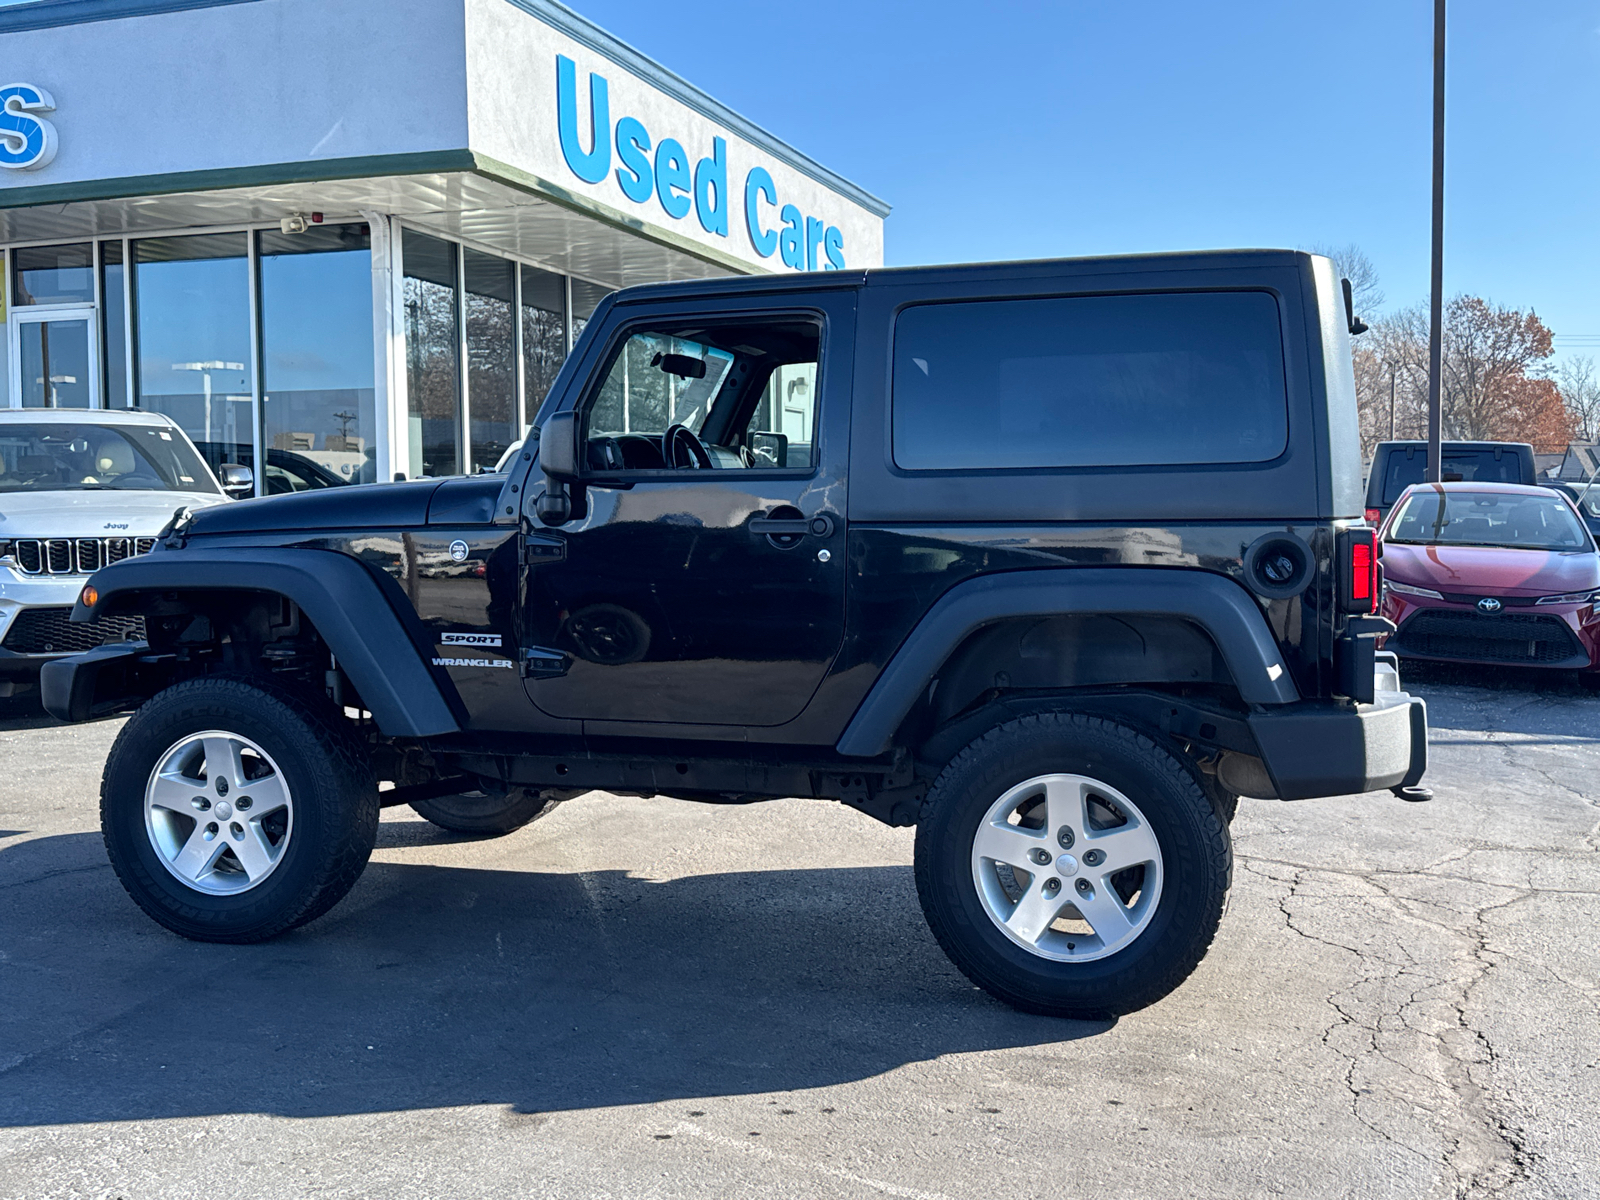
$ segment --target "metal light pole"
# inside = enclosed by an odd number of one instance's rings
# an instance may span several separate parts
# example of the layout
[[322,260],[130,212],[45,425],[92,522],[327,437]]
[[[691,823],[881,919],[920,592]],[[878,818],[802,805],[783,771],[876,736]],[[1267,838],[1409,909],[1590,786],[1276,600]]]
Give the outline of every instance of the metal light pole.
[[1442,277],[1444,190],[1444,109],[1446,0],[1434,0],[1433,117],[1431,288],[1430,299],[1428,443],[1426,481],[1439,482],[1442,478],[1442,423],[1441,400],[1442,374]]

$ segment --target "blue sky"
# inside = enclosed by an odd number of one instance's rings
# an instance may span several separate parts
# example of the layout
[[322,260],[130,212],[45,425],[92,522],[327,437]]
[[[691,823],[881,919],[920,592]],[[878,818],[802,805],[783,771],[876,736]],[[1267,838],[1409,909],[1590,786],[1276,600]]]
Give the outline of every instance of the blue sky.
[[[1390,307],[1423,301],[1428,286],[1431,6],[1430,0],[1164,2],[811,0],[806,5],[754,5],[745,0],[679,0],[666,20],[660,0],[569,0],[582,14],[896,207],[886,227],[887,262],[901,264],[1234,246],[1358,245],[1375,261]],[[1559,353],[1600,354],[1600,0],[1451,0],[1448,70],[1446,288],[1537,311],[1557,334]]]

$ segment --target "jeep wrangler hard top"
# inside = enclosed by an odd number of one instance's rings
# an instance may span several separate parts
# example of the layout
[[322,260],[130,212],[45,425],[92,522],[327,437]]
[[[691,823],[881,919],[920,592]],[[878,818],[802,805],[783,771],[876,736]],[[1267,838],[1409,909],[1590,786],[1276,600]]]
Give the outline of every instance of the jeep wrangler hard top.
[[794,796],[833,798],[891,825],[916,825],[916,887],[936,939],[971,980],[1023,1009],[1060,1014],[1122,1013],[1157,1000],[1188,976],[1214,937],[1231,877],[1229,825],[1239,795],[1292,800],[1389,788],[1415,796],[1425,766],[1426,712],[1378,651],[1379,550],[1364,515],[1346,303],[1328,260],[1296,252],[1250,251],[742,278],[627,289],[600,306],[542,405],[538,428],[504,474],[324,491],[177,514],[154,553],[105,567],[84,586],[73,620],[142,619],[146,641],[108,646],[45,668],[46,707],[67,720],[132,708],[103,773],[102,816],[109,856],[130,895],[158,922],[191,939],[259,941],[318,917],[344,896],[369,858],[381,806],[405,804],[447,829],[504,834],[588,789],[731,804]]

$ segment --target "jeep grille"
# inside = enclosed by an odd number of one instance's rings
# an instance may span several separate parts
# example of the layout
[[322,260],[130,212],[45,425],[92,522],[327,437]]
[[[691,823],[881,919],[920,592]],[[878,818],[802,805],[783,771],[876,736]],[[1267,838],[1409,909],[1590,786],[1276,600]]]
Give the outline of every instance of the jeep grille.
[[82,653],[109,642],[145,639],[144,619],[138,616],[104,618],[84,623],[71,623],[71,607],[21,608],[7,630],[2,644],[5,649],[19,654]]
[[104,566],[132,556],[148,553],[155,545],[154,537],[114,537],[110,538],[90,538],[18,539],[13,544],[13,552],[18,570],[25,575],[56,575],[89,574]]

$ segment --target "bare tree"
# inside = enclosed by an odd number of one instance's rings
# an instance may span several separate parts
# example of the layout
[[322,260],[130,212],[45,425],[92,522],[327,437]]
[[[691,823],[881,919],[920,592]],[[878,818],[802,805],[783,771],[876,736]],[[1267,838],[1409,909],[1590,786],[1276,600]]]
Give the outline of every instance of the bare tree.
[[1586,357],[1572,357],[1562,364],[1553,374],[1563,402],[1573,421],[1576,437],[1582,441],[1593,442],[1600,438],[1600,378],[1596,374],[1594,359]]
[[1356,315],[1370,324],[1385,301],[1385,295],[1379,285],[1379,276],[1376,268],[1366,254],[1354,244],[1336,247],[1318,243],[1310,248],[1310,253],[1321,255],[1331,259],[1340,278],[1349,279],[1352,287],[1352,303]]
[[[1560,451],[1573,435],[1575,422],[1562,394],[1547,375],[1552,336],[1535,313],[1499,307],[1477,297],[1457,296],[1447,304],[1441,406],[1446,438],[1529,441],[1542,451]],[[1426,432],[1428,327],[1426,307],[1417,305],[1371,321],[1371,332],[1358,340],[1354,354],[1363,447],[1369,455],[1375,442],[1393,435],[1402,438],[1421,438]]]

